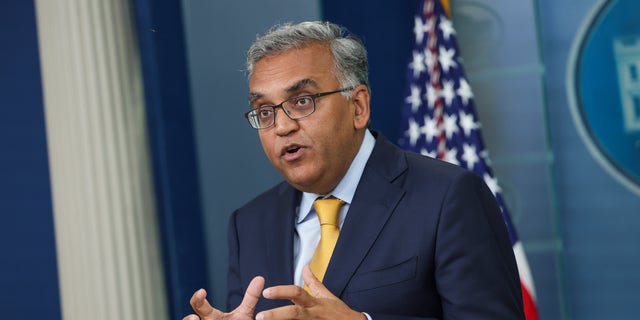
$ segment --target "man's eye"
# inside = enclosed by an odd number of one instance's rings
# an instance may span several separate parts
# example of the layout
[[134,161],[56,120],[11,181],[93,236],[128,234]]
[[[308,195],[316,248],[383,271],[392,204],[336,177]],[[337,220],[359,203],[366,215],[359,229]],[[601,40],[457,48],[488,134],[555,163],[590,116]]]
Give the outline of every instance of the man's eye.
[[299,97],[295,99],[295,106],[298,107],[306,107],[312,104],[312,100],[311,98],[307,96],[302,96],[304,97]]
[[259,109],[257,113],[260,118],[266,118],[271,116],[273,112],[274,111],[270,108],[261,108],[263,109]]

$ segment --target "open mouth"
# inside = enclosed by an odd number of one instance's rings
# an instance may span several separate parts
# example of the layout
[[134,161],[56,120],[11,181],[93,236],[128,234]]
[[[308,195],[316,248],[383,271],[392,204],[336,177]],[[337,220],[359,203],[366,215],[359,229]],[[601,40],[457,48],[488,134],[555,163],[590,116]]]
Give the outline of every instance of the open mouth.
[[294,147],[288,148],[286,151],[286,153],[292,154],[297,152],[300,148],[301,147],[295,146]]
[[302,156],[302,152],[303,147],[298,145],[291,145],[284,147],[281,153],[281,157],[282,156],[288,161],[292,161],[297,159]]

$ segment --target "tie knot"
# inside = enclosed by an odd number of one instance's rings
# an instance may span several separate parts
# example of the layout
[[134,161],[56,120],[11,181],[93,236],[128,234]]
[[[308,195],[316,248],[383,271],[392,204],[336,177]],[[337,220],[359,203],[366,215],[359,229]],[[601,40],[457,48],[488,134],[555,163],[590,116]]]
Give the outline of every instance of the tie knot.
[[318,199],[314,201],[313,205],[316,211],[319,220],[321,225],[330,224],[330,225],[339,226],[339,210],[344,202],[340,199],[333,197],[323,199]]

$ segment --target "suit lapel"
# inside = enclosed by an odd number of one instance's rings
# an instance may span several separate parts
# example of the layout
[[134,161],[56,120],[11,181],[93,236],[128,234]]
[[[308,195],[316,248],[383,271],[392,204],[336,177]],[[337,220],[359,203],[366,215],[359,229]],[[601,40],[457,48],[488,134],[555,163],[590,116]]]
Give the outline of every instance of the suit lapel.
[[398,203],[404,194],[404,190],[391,183],[406,170],[406,161],[401,151],[381,136],[379,136],[374,149],[361,178],[341,231],[340,236],[329,265],[323,282],[327,288],[337,296],[341,296],[346,286],[360,264],[366,256],[386,223],[393,213]]

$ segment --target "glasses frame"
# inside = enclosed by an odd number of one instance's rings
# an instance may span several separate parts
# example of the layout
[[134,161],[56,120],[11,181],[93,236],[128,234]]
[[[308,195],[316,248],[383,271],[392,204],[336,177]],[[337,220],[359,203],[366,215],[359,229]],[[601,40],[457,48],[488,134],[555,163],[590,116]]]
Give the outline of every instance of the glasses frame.
[[[281,108],[289,119],[296,120],[301,119],[309,116],[315,112],[316,108],[316,99],[325,96],[337,93],[341,93],[347,91],[352,90],[357,86],[352,86],[350,87],[343,88],[333,91],[323,92],[314,94],[295,96],[287,99],[276,105],[269,106],[269,105],[253,108],[249,111],[244,114],[245,117],[248,121],[252,128],[259,130],[264,129],[271,127],[275,124],[276,114],[276,109]],[[284,104],[290,101],[302,98],[310,98],[312,101],[312,110],[308,114],[301,116],[297,117],[293,117],[286,108],[283,107]],[[262,127],[256,127],[250,119],[252,113],[257,113],[260,109],[264,110],[266,108],[271,108],[273,111],[273,121],[269,125]]]

